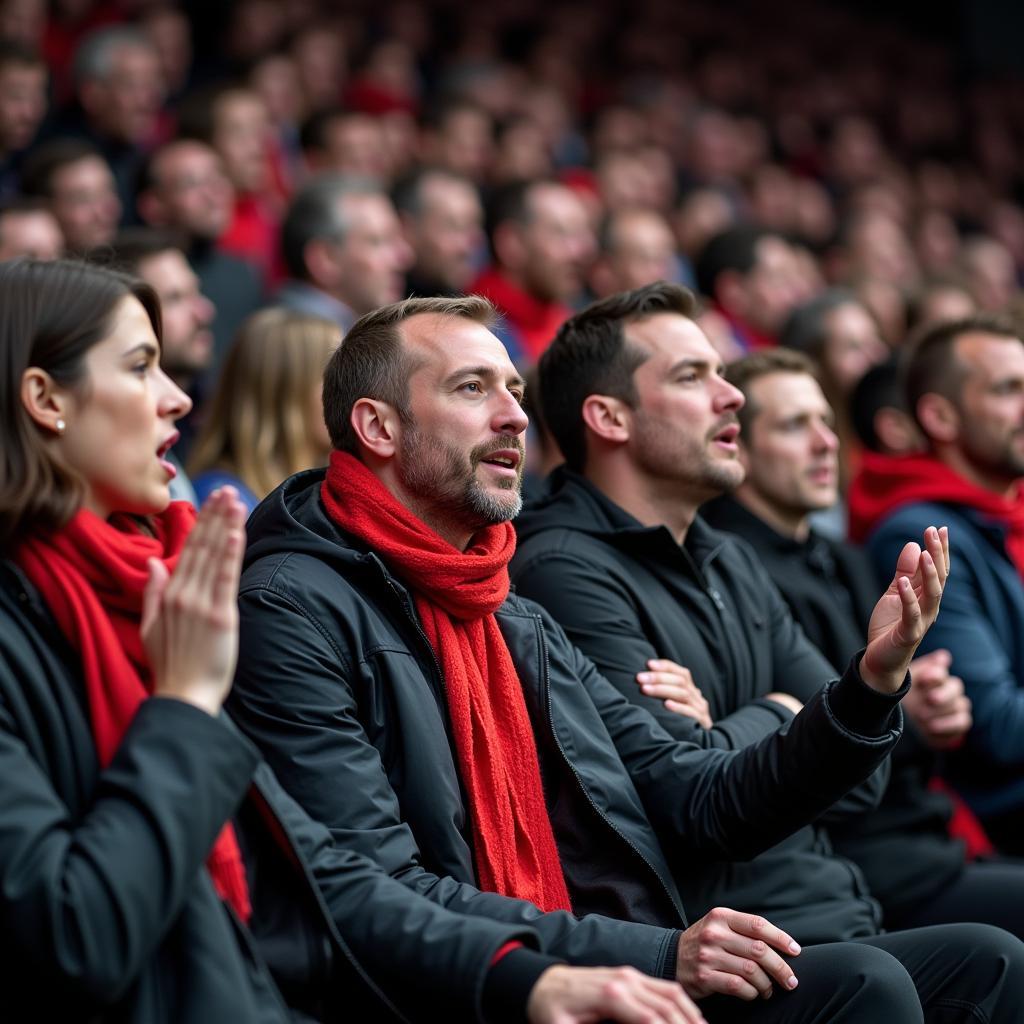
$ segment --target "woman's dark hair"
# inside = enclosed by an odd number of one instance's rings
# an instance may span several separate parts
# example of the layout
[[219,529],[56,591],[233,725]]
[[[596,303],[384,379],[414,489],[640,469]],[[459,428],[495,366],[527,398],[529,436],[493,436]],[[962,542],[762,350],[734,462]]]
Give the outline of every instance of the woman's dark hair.
[[83,500],[84,482],[55,456],[50,439],[28,413],[21,399],[22,378],[29,367],[38,367],[64,388],[82,389],[85,381],[84,357],[91,348],[110,334],[114,311],[123,298],[134,296],[145,308],[158,340],[162,334],[159,302],[152,288],[136,278],[78,261],[53,261],[18,260],[0,265],[0,437],[0,550],[7,550],[27,529],[60,529],[74,515]]

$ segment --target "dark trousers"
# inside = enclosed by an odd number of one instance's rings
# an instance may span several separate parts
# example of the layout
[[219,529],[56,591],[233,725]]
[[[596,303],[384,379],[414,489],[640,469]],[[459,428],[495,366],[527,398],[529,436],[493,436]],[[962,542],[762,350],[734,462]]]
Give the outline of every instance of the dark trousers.
[[980,818],[982,824],[992,843],[1002,854],[1012,857],[1024,857],[1024,809],[1018,808],[1001,815]]
[[790,961],[800,985],[794,992],[775,991],[770,999],[748,1002],[717,995],[701,1002],[701,1009],[710,1024],[943,1024],[1020,1024],[1024,1010],[1024,943],[1007,933],[987,925],[956,924],[886,934],[866,939],[807,947]]
[[901,916],[886,915],[886,926],[895,929],[904,929],[959,922],[973,922],[993,925],[1005,929],[1024,941],[1024,860],[1007,860],[977,862],[966,865],[960,876],[929,900],[927,904]]

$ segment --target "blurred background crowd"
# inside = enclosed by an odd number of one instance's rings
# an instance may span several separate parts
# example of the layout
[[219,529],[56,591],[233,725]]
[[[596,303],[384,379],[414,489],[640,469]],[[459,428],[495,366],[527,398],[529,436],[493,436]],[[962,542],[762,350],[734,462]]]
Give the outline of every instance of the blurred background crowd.
[[[869,6],[796,2],[779,5],[641,0],[629,4],[494,0],[484,4],[249,0],[207,4],[137,0],[1,0],[0,22],[0,258],[77,254],[130,267],[156,287],[165,307],[165,367],[196,401],[176,452],[196,470],[231,469],[258,499],[284,474],[327,455],[315,399],[320,368],[332,345],[322,320],[344,332],[359,315],[405,295],[484,293],[503,311],[502,337],[519,366],[530,368],[569,312],[598,297],[661,279],[683,282],[702,297],[701,325],[726,360],[782,342],[816,356],[850,460],[856,459],[850,396],[867,369],[886,362],[922,325],[980,310],[1017,315],[1024,256],[1023,84],[969,43],[985,36],[997,54],[999,31],[983,19],[988,5],[903,5],[883,15]],[[888,447],[915,444],[896,430]],[[247,319],[271,305],[279,314]]]

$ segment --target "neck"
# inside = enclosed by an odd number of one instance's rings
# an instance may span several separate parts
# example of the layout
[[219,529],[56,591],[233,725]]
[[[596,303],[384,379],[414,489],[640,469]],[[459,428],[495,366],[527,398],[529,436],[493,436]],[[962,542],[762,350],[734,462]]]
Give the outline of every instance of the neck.
[[970,460],[960,448],[950,445],[944,445],[935,447],[933,453],[937,458],[965,480],[981,488],[1004,497],[1011,496],[1019,477],[1010,477],[993,469],[988,469],[979,466]]
[[611,500],[645,526],[665,526],[681,546],[684,542],[689,528],[701,504],[715,496],[714,494],[696,495],[675,481],[663,479],[651,479],[638,473],[625,460],[591,460],[584,472],[585,477]]
[[743,483],[734,493],[735,499],[749,511],[763,521],[781,535],[799,542],[807,541],[810,530],[809,518],[806,511],[779,507],[771,503],[749,485]]

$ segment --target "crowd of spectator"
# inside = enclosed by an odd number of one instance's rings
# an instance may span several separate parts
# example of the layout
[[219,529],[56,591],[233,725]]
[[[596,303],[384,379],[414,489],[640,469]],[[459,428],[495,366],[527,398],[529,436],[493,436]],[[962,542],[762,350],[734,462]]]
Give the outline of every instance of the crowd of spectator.
[[[48,765],[0,831],[0,916],[32,938],[64,883],[23,869],[58,806],[66,809],[82,903],[52,943],[53,1007],[68,1010],[82,975],[87,1005],[140,1020],[230,1018],[236,977],[239,1020],[342,1019],[344,1002],[389,1019],[432,1019],[423,992],[455,1020],[796,1022],[983,1019],[1011,1024],[1024,996],[1024,530],[1024,138],[1024,80],[973,69],[934,25],[801,0],[780,11],[751,3],[441,3],[242,0],[211,6],[162,0],[0,0],[0,331],[5,431],[18,442],[0,465],[0,761]],[[135,332],[156,397],[145,409],[108,343]],[[133,442],[155,423],[160,482],[129,482]],[[182,743],[182,786],[144,761],[165,729]],[[226,716],[208,722],[162,704],[131,721],[144,691]],[[206,772],[224,782],[187,824],[181,814]],[[22,708],[20,663],[45,696]],[[124,813],[136,791],[157,827]],[[94,868],[111,851],[123,880]],[[144,868],[118,859],[135,842]]]

